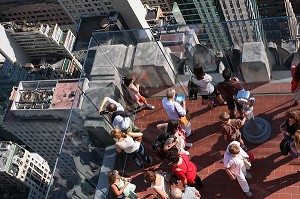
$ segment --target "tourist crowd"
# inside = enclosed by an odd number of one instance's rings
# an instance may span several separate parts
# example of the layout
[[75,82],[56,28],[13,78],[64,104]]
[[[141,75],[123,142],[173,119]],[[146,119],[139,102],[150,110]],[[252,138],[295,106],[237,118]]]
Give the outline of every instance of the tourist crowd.
[[[194,163],[189,158],[190,154],[188,149],[192,147],[192,143],[186,142],[186,138],[192,134],[192,129],[191,124],[188,120],[188,111],[185,100],[178,101],[176,98],[176,91],[169,87],[166,91],[166,96],[162,100],[162,104],[169,120],[162,124],[157,124],[158,136],[152,147],[156,159],[169,162],[171,172],[161,171],[155,171],[151,166],[153,158],[148,156],[142,143],[143,134],[126,113],[122,105],[109,97],[105,97],[99,109],[99,113],[108,112],[111,123],[115,128],[110,134],[116,142],[115,145],[117,152],[124,152],[133,159],[135,163],[140,169],[144,169],[144,182],[150,184],[150,188],[156,193],[157,197],[163,199],[172,198],[177,199],[181,198],[186,199],[200,198],[203,185],[201,178],[197,174],[197,169]],[[223,161],[225,170],[231,180],[236,180],[247,197],[252,197],[253,193],[250,190],[247,180],[253,178],[249,171],[253,158],[253,154],[249,153],[242,138],[242,134],[240,130],[247,120],[253,119],[253,107],[255,99],[251,97],[243,104],[239,103],[236,97],[240,91],[244,91],[244,87],[237,78],[233,77],[230,70],[226,68],[222,73],[224,81],[220,82],[215,86],[212,83],[212,77],[204,72],[202,67],[194,66],[194,74],[191,79],[203,101],[209,108],[213,108],[218,105],[227,105],[229,111],[220,114],[219,118],[222,123],[220,132],[223,136],[228,145],[225,152]],[[280,125],[280,129],[285,139],[288,146],[288,151],[295,159],[300,153],[300,109],[296,107],[286,111],[286,120]],[[124,178],[115,170],[108,173],[109,184],[113,193],[120,199],[127,198],[139,198],[135,191],[136,186],[131,183],[131,178]],[[125,77],[124,83],[129,92],[132,99],[138,104],[138,108],[145,106],[152,110],[156,108],[146,102],[148,101],[140,94],[139,85],[134,85],[135,77]],[[217,105],[208,97],[213,94],[216,96]],[[292,91],[295,92],[299,84],[299,80],[292,79],[298,84],[293,86]],[[292,70],[293,78],[296,70],[296,66]],[[106,110],[102,110],[107,102]],[[295,100],[295,105],[297,105],[299,100]]]

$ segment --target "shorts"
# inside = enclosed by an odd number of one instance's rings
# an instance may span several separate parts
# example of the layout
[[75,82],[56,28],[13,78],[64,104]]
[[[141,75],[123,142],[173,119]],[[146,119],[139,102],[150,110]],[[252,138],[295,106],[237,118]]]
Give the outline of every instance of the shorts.
[[238,111],[243,111],[244,107],[243,109],[243,105],[240,104],[235,101],[236,100],[230,99],[231,100],[226,100],[228,109],[230,110],[234,110],[236,107]]
[[[215,94],[217,96],[221,95],[220,94],[217,90],[215,86],[214,87],[214,91],[210,94]],[[208,100],[208,96],[210,95],[201,95],[202,99],[204,100]]]
[[230,134],[227,138],[227,141],[231,142],[234,141],[238,141],[238,143],[241,138],[241,132],[237,132],[239,133],[236,133],[230,136]]
[[144,103],[146,100],[145,96],[144,98],[140,93],[136,93],[130,97],[135,101],[140,103]]

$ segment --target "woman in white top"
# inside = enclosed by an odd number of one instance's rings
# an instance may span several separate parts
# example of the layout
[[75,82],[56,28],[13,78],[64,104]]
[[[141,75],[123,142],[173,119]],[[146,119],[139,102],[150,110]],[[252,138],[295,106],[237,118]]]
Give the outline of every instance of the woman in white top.
[[151,183],[151,188],[153,188],[157,194],[158,198],[163,199],[167,199],[169,198],[170,190],[171,187],[169,183],[165,181],[164,177],[163,176],[160,172],[146,171],[144,174],[144,181],[150,183]]
[[212,77],[209,75],[205,73],[204,74],[203,68],[196,65],[194,68],[194,75],[191,80],[193,83],[197,85],[198,89],[198,93],[201,95],[204,102],[206,104],[211,108],[215,107],[214,106],[213,102],[210,100],[209,101],[208,95],[213,94],[215,94],[219,104],[222,105],[226,104],[226,103],[222,98],[221,94],[219,93],[214,85],[212,85]]
[[114,129],[111,133],[112,136],[116,142],[115,145],[117,152],[120,153],[123,149],[127,155],[131,157],[132,157],[135,162],[135,163],[139,168],[143,168],[144,167],[144,163],[139,159],[139,156],[146,162],[150,164],[152,162],[145,152],[144,146],[139,142],[135,141],[134,141],[132,137],[125,135],[127,134],[122,133],[122,131],[118,129]]
[[251,179],[252,175],[251,174],[247,172],[244,160],[245,159],[249,158],[248,154],[240,147],[240,143],[236,141],[232,141],[228,146],[224,155],[224,164],[226,172],[232,180],[233,180],[237,179],[242,189],[248,197],[252,197],[253,195],[251,191],[250,193],[250,189],[247,181],[246,178]]

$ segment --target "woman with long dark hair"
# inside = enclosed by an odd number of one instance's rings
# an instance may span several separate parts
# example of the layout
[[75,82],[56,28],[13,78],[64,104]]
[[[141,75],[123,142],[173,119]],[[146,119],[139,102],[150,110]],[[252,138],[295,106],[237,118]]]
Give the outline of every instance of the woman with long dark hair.
[[194,68],[194,72],[193,70],[194,75],[191,80],[192,80],[193,83],[197,85],[198,91],[199,94],[201,95],[204,102],[206,104],[211,108],[215,107],[214,106],[213,102],[210,100],[209,100],[208,96],[211,94],[215,94],[219,104],[224,105],[222,104],[226,104],[221,95],[217,90],[215,86],[211,83],[212,81],[212,77],[206,73],[204,72],[202,67],[197,67],[197,64]]

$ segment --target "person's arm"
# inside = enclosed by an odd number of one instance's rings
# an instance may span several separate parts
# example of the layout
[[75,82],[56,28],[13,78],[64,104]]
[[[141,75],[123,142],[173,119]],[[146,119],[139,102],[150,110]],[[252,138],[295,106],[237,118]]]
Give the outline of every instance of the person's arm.
[[181,116],[185,116],[186,114],[186,102],[184,99],[183,104],[183,106],[182,106],[177,102],[174,103],[174,105],[176,109],[175,111],[177,111],[177,113]]
[[106,103],[107,103],[108,99],[108,97],[105,97],[102,102],[101,106],[99,108],[99,112],[98,110],[99,114],[102,110],[103,112],[103,108]]
[[290,145],[290,149],[296,154],[298,154],[296,147],[296,144],[294,140]]
[[167,199],[168,198],[166,193],[162,190],[158,188],[152,188],[157,192],[155,193],[159,194],[159,196],[163,199]]
[[181,180],[183,188],[184,187],[188,186],[187,185],[187,179],[183,180]]
[[[169,150],[170,149],[178,143],[178,139],[177,141],[176,137],[172,138],[168,138],[166,142],[165,141],[164,150]],[[169,140],[174,140],[172,142]]]
[[129,183],[130,182],[124,182],[124,186],[119,190],[117,186],[114,184],[111,185],[112,190],[116,196],[120,196],[123,192],[125,188]]
[[280,125],[280,130],[282,134],[283,132],[283,136],[289,135],[289,134],[286,128],[286,121],[284,122]]
[[134,138],[137,137],[142,137],[143,135],[143,133],[139,132],[127,132],[126,134]]
[[115,147],[118,153],[121,153],[122,151],[122,149],[116,144],[115,143]]
[[235,180],[236,178],[232,172],[231,173],[230,168],[225,168],[226,173],[228,174],[231,180]]
[[244,125],[246,121],[246,117],[244,117],[241,121],[241,126],[243,126]]
[[159,131],[160,129],[160,131],[165,133],[167,131],[168,123],[161,123],[163,124],[159,124],[156,126]]
[[128,88],[137,93],[139,92],[139,87],[140,85],[139,84],[133,85],[135,84],[130,84]]

